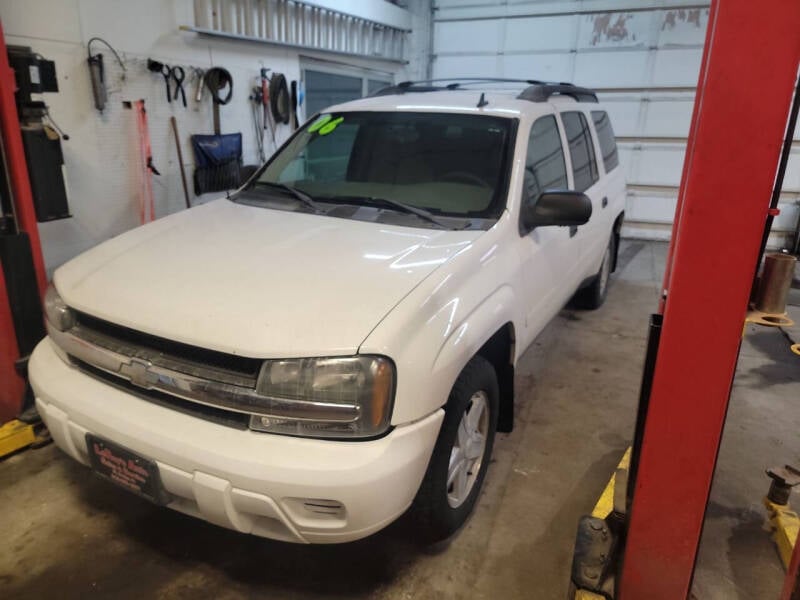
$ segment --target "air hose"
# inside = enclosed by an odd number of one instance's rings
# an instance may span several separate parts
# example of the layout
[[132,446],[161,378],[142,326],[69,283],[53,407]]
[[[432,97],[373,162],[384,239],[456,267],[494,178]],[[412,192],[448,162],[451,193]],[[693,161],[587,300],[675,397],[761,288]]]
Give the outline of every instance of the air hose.
[[286,79],[283,74],[277,73],[271,77],[269,93],[271,110],[276,123],[290,124],[290,97]]

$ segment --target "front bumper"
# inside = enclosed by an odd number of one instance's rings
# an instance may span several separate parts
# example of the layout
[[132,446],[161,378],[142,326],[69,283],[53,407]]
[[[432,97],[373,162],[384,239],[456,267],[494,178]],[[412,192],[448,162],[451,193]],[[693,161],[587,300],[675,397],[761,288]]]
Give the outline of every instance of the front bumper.
[[[58,356],[49,337],[36,347],[29,362],[29,373],[39,412],[58,446],[77,461],[89,465],[85,437],[88,432],[118,444],[157,463],[164,487],[171,497],[169,507],[231,529],[270,538],[303,543],[340,543],[365,537],[388,525],[410,506],[426,470],[444,415],[441,409],[418,422],[397,427],[383,438],[369,441],[326,441],[244,431],[200,419],[150,402],[95,379],[67,364]],[[319,512],[319,505],[331,507]]]

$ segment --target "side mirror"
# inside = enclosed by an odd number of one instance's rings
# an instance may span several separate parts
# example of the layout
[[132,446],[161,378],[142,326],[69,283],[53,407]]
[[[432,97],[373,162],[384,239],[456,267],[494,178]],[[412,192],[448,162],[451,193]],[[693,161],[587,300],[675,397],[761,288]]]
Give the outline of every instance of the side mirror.
[[592,212],[592,205],[590,199],[582,192],[564,190],[543,192],[536,198],[525,202],[522,207],[522,223],[526,230],[531,230],[537,227],[550,226],[568,226],[575,227],[586,224],[590,219]]

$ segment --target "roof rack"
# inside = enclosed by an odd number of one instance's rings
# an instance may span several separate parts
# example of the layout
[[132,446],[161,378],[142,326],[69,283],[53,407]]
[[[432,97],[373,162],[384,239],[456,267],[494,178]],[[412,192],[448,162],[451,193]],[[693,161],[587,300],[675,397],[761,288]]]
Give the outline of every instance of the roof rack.
[[[567,82],[548,82],[530,79],[488,78],[447,78],[413,81],[404,81],[377,91],[372,96],[398,95],[413,92],[426,92],[456,90],[463,90],[465,86],[469,86],[487,83],[524,83],[529,85],[516,98],[536,102],[546,102],[551,96],[558,95],[568,96],[579,102],[598,102],[596,93],[592,90],[574,85]],[[445,85],[440,85],[445,82],[451,82]]]
[[543,83],[532,85],[521,92],[516,98],[527,100],[534,102],[544,102],[554,95],[561,95],[571,97],[578,102],[590,102],[597,103],[598,99],[596,93],[592,90],[574,85],[569,83],[560,82],[558,83]]

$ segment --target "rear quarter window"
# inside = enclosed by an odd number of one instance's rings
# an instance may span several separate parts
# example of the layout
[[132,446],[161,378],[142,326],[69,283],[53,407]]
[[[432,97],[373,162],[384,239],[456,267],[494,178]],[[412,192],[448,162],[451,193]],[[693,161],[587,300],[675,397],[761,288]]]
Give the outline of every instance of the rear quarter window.
[[606,172],[609,172],[618,166],[619,162],[618,153],[613,130],[610,119],[605,111],[592,111],[591,114],[597,135],[602,157]]
[[575,190],[582,192],[591,187],[599,178],[599,174],[594,152],[594,148],[587,120],[584,114],[580,112],[563,112],[561,116],[567,137],[572,164]]

